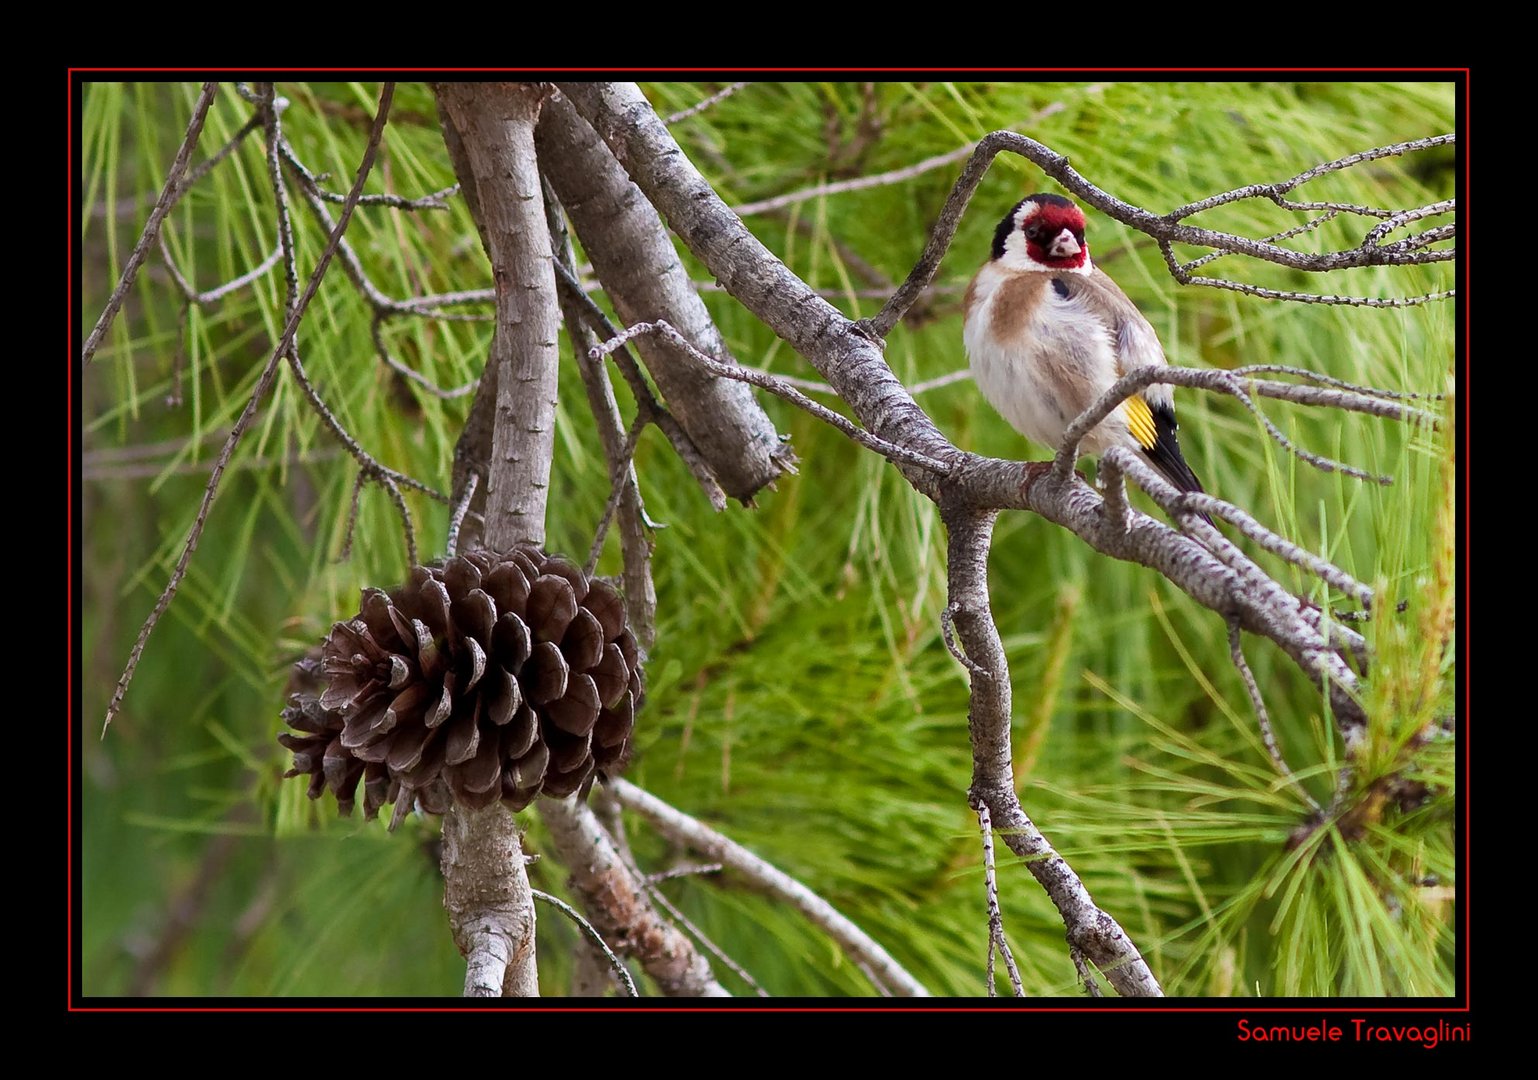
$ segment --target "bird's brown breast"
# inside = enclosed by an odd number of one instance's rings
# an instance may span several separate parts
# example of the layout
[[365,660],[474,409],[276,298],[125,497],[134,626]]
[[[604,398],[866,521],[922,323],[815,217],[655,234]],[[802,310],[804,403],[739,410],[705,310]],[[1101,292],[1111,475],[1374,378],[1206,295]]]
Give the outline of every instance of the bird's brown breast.
[[[997,341],[1006,342],[1016,340],[1026,333],[1049,288],[1049,281],[1045,276],[1034,273],[1011,274],[993,291],[987,313],[992,334]],[[971,281],[964,298],[964,309],[969,320],[982,313],[973,309],[978,303],[977,295],[981,274]]]

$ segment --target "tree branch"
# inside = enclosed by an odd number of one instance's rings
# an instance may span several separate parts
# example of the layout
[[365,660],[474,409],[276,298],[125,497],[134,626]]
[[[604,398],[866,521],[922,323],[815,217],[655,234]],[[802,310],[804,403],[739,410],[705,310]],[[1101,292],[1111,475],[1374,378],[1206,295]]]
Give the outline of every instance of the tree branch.
[[[532,136],[546,91],[536,83],[452,84],[435,85],[440,110],[461,139],[454,160],[465,192],[474,192],[472,205],[491,266],[496,295],[496,328],[477,406],[490,429],[489,447],[483,431],[474,452],[491,455],[471,462],[456,480],[456,502],[469,485],[470,470],[484,476],[484,540],[492,550],[506,551],[521,543],[543,545],[553,451],[558,369],[557,312],[551,248]],[[461,908],[449,907],[456,938],[471,970],[495,968],[504,958],[498,935],[520,943],[506,958],[506,993],[517,997],[538,995],[538,975],[534,960],[533,899],[522,865],[521,837],[513,815],[499,802],[477,812],[455,805],[445,818],[446,907],[450,894],[475,890]],[[485,863],[450,863],[447,842],[451,828],[468,830]],[[495,410],[487,415],[489,380],[494,380]]]
[[83,345],[81,359],[82,365],[90,363],[125,298],[156,239],[165,216],[186,188],[182,179],[192,152],[197,143],[217,88],[216,82],[206,82],[201,88],[185,135],[171,166],[161,192],[102,312]]
[[271,387],[283,359],[290,350],[304,313],[314,297],[346,230],[376,156],[393,93],[393,84],[386,83],[381,92],[381,99],[349,198],[319,257],[304,291],[291,306],[283,331],[242,412],[233,425],[217,456],[200,505],[175,567],[153,610],[141,629],[109,703],[103,723],[103,736],[120,707],[151,633],[173,598],[199,541],[225,469],[260,403]]
[[928,990],[906,971],[883,947],[809,888],[753,853],[628,781],[614,779],[606,787],[622,806],[642,815],[667,837],[688,846],[705,857],[738,871],[777,897],[791,904],[814,924],[824,930],[849,955],[866,969],[878,985],[899,996],[928,996]]
[[1070,946],[1079,949],[1100,969],[1123,996],[1162,996],[1161,988],[1133,942],[1113,917],[1096,906],[1086,887],[1026,815],[1014,789],[1011,744],[1012,690],[1003,645],[992,617],[987,584],[987,560],[996,512],[979,510],[947,500],[940,507],[948,532],[948,584],[956,631],[970,658],[990,674],[987,678],[972,677],[968,720],[973,752],[973,773],[969,796],[972,807],[984,806],[1009,848],[1021,857],[1062,916]]
[[[569,102],[557,96],[544,111],[537,134],[541,164],[571,218],[572,224],[620,319],[627,324],[661,317],[678,326],[688,339],[724,362],[734,363],[652,205],[639,197],[630,178]],[[641,345],[642,356],[670,409],[728,494],[746,503],[795,461],[749,390],[700,369],[662,342],[646,342]]]
[[[930,283],[953,237],[970,199],[995,156],[1006,149],[1027,159],[1081,200],[1162,243],[1173,275],[1183,283],[1216,284],[1212,279],[1191,280],[1169,252],[1169,244],[1178,243],[1243,254],[1292,269],[1325,272],[1353,267],[1451,260],[1455,253],[1445,250],[1418,252],[1368,244],[1341,251],[1317,254],[1294,251],[1266,241],[1180,224],[1180,219],[1221,204],[1247,198],[1265,197],[1277,202],[1287,192],[1320,175],[1366,161],[1448,145],[1457,139],[1451,134],[1364,151],[1316,167],[1279,184],[1254,185],[1188,205],[1161,216],[1123,202],[1089,182],[1068,164],[1068,158],[1025,136],[997,130],[978,142],[943,208],[920,259],[901,287],[868,325],[869,332],[879,339],[887,336]],[[1371,299],[1317,298],[1372,306]]]
[[536,804],[558,854],[572,875],[570,881],[599,932],[622,954],[634,956],[665,995],[681,997],[723,997],[731,995],[712,975],[709,964],[684,934],[661,918],[649,902],[644,885],[622,858],[590,807],[572,798],[558,800],[543,798]]

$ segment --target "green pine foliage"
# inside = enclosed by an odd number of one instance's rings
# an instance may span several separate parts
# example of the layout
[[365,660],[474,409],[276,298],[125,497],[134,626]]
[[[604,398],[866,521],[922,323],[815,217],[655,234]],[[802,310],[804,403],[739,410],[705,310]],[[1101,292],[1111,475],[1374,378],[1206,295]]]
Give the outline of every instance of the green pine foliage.
[[[1148,238],[1091,212],[1093,252],[1154,323],[1174,364],[1217,367],[1283,362],[1390,389],[1447,395],[1441,431],[1266,401],[1263,410],[1295,444],[1394,478],[1386,488],[1315,470],[1282,450],[1235,400],[1179,391],[1183,448],[1208,488],[1379,589],[1381,617],[1361,628],[1377,651],[1366,700],[1373,723],[1346,820],[1308,830],[1309,798],[1328,803],[1343,750],[1320,693],[1267,641],[1243,642],[1296,780],[1279,778],[1263,747],[1220,620],[1148,570],[1102,558],[1065,531],[1022,513],[1001,518],[992,554],[992,598],[1014,677],[1016,770],[1026,810],[1141,947],[1169,994],[1220,996],[1448,995],[1454,991],[1456,759],[1451,739],[1424,734],[1455,711],[1455,314],[1452,301],[1388,310],[1281,303],[1175,284]],[[411,819],[395,834],[306,800],[275,740],[289,664],[356,606],[360,586],[394,584],[408,567],[397,509],[377,486],[363,490],[350,557],[339,561],[356,469],[283,372],[235,457],[186,578],[105,741],[99,723],[128,649],[178,556],[222,437],[245,404],[281,326],[281,268],[216,304],[187,312],[156,253],[83,380],[81,788],[82,988],[89,995],[452,995],[464,974],[442,913],[434,821]],[[968,807],[967,676],[942,645],[946,537],[936,512],[888,464],[766,394],[763,404],[801,456],[801,470],[745,508],[715,514],[655,429],[642,436],[636,461],[657,544],[658,633],[630,778],[766,857],[835,903],[939,995],[982,994],[986,933],[980,841]],[[1107,192],[1155,212],[1372,147],[1453,130],[1455,89],[1448,83],[755,83],[673,129],[692,158],[730,204],[903,167],[1008,126],[1046,143]],[[361,296],[334,264],[298,338],[310,376],[344,425],[378,459],[443,491],[470,396],[440,399],[378,361]],[[83,329],[89,329],[125,261],[183,134],[197,86],[102,83],[85,88],[81,151]],[[747,222],[795,272],[853,317],[874,314],[876,291],[909,269],[960,167],[955,163],[894,184],[813,198]],[[668,896],[773,995],[869,995],[863,974],[796,913],[729,873],[668,881]],[[274,251],[277,230],[258,131],[172,210],[165,241],[181,272],[203,290],[243,274]],[[486,286],[486,265],[463,199],[433,212],[360,207],[348,235],[375,285],[393,298]],[[959,298],[1004,211],[1026,193],[1055,189],[1032,165],[1004,155],[982,183],[923,314],[889,336],[888,363],[910,385],[963,368]],[[282,84],[285,131],[309,166],[340,192],[351,182],[379,93],[374,84]],[[566,351],[548,532],[551,549],[585,554],[607,495],[606,466]],[[1031,995],[1076,994],[1058,913],[1002,844],[999,877],[1006,927]],[[453,183],[427,88],[402,83],[368,191],[418,196]],[[394,358],[445,389],[473,381],[487,352],[489,323],[391,317],[379,329]],[[1334,172],[1301,196],[1409,208],[1453,195],[1451,149]],[[1451,288],[1451,265],[1360,270],[1320,278],[1228,256],[1206,272],[1273,288],[1392,297]],[[919,398],[953,442],[982,454],[1039,458],[960,380]],[[722,292],[705,296],[739,361],[805,379],[817,373]],[[578,940],[570,924],[542,907],[539,961],[550,994],[565,986]],[[1219,208],[1197,223],[1263,237],[1304,219],[1256,199]],[[194,161],[234,136],[250,108],[222,86]],[[447,509],[407,492],[424,558],[443,551]],[[1315,581],[1250,547],[1263,567],[1325,608],[1350,606]],[[638,820],[626,819],[639,858],[658,871],[682,857]],[[719,87],[666,82],[646,89],[662,114],[688,107]],[[312,268],[325,237],[293,193],[301,276]],[[1360,243],[1361,224],[1336,220],[1294,242],[1330,251]],[[549,858],[531,867],[534,886],[564,895],[564,870]],[[536,814],[526,812],[530,850],[547,851]],[[599,572],[618,572],[619,546],[611,536]]]

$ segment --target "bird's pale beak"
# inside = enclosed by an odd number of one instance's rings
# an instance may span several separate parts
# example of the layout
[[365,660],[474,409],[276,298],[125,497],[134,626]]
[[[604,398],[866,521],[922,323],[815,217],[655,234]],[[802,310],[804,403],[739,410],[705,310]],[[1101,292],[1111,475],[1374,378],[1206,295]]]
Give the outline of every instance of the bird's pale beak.
[[1082,249],[1071,232],[1065,227],[1053,241],[1048,253],[1051,258],[1061,258],[1070,257],[1079,253]]

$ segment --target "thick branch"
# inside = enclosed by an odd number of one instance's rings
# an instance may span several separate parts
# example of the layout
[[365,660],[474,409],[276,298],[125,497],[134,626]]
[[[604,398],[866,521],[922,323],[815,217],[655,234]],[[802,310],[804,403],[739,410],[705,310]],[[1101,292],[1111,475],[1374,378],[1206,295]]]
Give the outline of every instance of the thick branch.
[[497,324],[487,365],[496,369],[496,404],[491,457],[487,464],[485,535],[490,546],[504,550],[520,542],[543,544],[550,467],[553,454],[558,365],[558,324],[552,257],[533,142],[533,126],[538,116],[541,94],[521,84],[441,84],[438,88],[440,108],[448,114],[461,137],[472,176],[459,178],[466,191],[474,187],[496,293]]
[[[585,252],[620,317],[626,324],[664,317],[711,356],[734,363],[654,209],[568,101],[557,97],[546,106],[537,134],[541,165],[566,209]],[[638,343],[643,358],[673,414],[703,456],[727,493],[745,502],[778,477],[795,459],[747,388],[712,376],[661,340]]]
[[1029,509],[1073,531],[1099,552],[1156,569],[1194,599],[1225,617],[1236,613],[1244,630],[1275,640],[1326,691],[1343,732],[1358,731],[1364,717],[1355,693],[1357,678],[1324,636],[1316,614],[1270,578],[1259,584],[1230,570],[1197,543],[1139,513],[1128,529],[1104,515],[1102,498],[1078,479],[1047,476],[1048,470],[963,453],[948,442],[888,368],[874,339],[818,296],[767,250],[728,208],[673,141],[637,88],[629,84],[573,84],[563,87],[675,231],[731,294],[814,365],[874,437],[953,465],[942,484],[932,472],[906,465],[898,466],[915,489],[937,501],[942,497],[977,508]]
[[[497,320],[485,378],[457,453],[454,501],[475,502],[468,478],[473,473],[484,477],[484,543],[504,552],[521,542],[543,544],[553,446],[558,369],[557,312],[551,251],[532,136],[544,92],[535,84],[440,84],[435,87],[452,155],[471,203],[493,272]],[[538,975],[535,963],[533,897],[523,866],[521,836],[512,814],[499,803],[478,812],[455,806],[445,818],[445,895],[456,940],[468,961],[467,995],[492,982],[498,963],[507,965],[500,986],[509,996],[537,996]],[[462,841],[485,859],[449,862],[450,830],[461,830],[473,840]],[[460,894],[467,899],[458,908],[450,901]]]
[[534,912],[520,835],[511,814],[498,803],[479,811],[456,806],[444,816],[441,866],[445,882],[445,905],[456,944],[467,959],[464,997],[489,997],[512,996],[538,996],[537,968],[534,963]]
[[1095,964],[1123,996],[1162,996],[1160,986],[1128,935],[1111,916],[1097,907],[1080,879],[1043,836],[1023,810],[1014,789],[1010,737],[1012,694],[1005,651],[992,617],[987,584],[987,561],[995,513],[941,504],[948,531],[948,578],[955,629],[969,658],[988,673],[987,677],[972,676],[969,727],[973,748],[973,774],[970,796],[974,806],[987,806],[994,829],[1000,831],[1010,849],[1020,856],[1062,915],[1070,944]]

